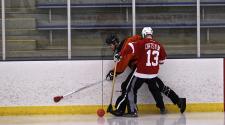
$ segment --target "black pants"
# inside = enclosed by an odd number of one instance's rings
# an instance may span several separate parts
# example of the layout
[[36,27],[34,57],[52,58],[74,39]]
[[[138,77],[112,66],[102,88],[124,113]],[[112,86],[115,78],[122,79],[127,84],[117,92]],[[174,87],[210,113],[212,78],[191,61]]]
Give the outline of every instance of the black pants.
[[[130,85],[131,80],[133,76],[133,74],[135,70],[133,70],[128,76],[125,81],[121,84],[121,93],[122,91],[121,95],[117,98],[115,106],[116,110],[120,110],[118,111],[125,113],[126,108],[128,108],[127,111],[128,109],[128,113],[130,109],[129,108],[127,105],[128,105],[127,91]],[[135,97],[136,100],[135,101],[137,102],[137,97]]]
[[[137,84],[133,87],[132,86],[132,84],[134,76],[133,77],[134,69],[128,76],[127,78],[121,85],[122,94],[117,98],[115,106],[116,110],[120,110],[119,111],[124,113],[127,107],[128,112],[131,112],[131,107],[129,103],[130,103],[128,99],[128,92],[132,87],[133,89],[134,87],[133,96],[134,100],[133,100],[136,105],[137,101],[137,91],[142,85],[145,81],[141,82],[140,84]],[[149,84],[148,87],[153,96],[156,101],[156,106],[159,108],[165,108],[164,105],[160,91],[156,84],[157,82],[155,81],[159,79],[154,79],[150,81],[154,83],[153,85],[155,86],[152,86],[152,84]],[[139,83],[139,81],[137,82]]]
[[129,86],[130,88],[128,90],[128,97],[130,112],[137,112],[137,106],[135,100],[136,102],[137,93],[138,89],[144,84],[142,83],[147,83],[148,87],[154,98],[156,102],[156,106],[161,109],[164,108],[165,108],[163,100],[163,98],[157,84],[157,76],[156,78],[148,79],[141,78],[137,77],[134,76],[131,81],[131,85]]
[[170,97],[170,99],[173,103],[174,104],[178,104],[179,98],[179,97],[172,89],[167,86],[165,86],[163,82],[162,82],[160,78],[156,77],[157,84],[160,91],[161,92],[165,94],[169,99]]
[[[130,108],[127,94],[128,88],[130,88],[131,82],[132,77],[135,70],[133,70],[128,76],[126,80],[121,84],[121,92],[122,92],[120,96],[117,98],[115,106],[116,109],[124,113],[127,107],[128,112],[130,112]],[[171,89],[167,86],[165,86],[163,82],[162,82],[160,78],[156,77],[155,79],[160,92],[165,94],[168,98],[169,97],[174,104],[177,104],[179,100],[179,96]],[[137,103],[137,91],[133,91],[136,92],[135,94],[134,92],[134,99],[135,103]],[[160,105],[161,104],[157,104],[155,105]],[[143,84],[142,82],[141,86]],[[155,99],[154,95],[153,96]],[[156,106],[158,107],[160,106]]]

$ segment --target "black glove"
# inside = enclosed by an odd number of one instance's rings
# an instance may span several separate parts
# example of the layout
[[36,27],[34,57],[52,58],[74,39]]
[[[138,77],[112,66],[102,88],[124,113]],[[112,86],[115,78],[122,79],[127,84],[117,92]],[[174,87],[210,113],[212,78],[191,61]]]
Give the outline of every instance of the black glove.
[[109,80],[113,80],[114,71],[112,70],[111,69],[107,75],[106,74],[106,79]]
[[119,62],[121,58],[120,54],[115,54],[114,56],[114,60],[115,62]]

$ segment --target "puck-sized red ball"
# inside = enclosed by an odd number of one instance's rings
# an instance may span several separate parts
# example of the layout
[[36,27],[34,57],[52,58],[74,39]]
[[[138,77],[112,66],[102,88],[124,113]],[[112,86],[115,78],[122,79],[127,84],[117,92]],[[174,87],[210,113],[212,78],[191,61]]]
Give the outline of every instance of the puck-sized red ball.
[[105,113],[104,109],[99,109],[97,110],[97,114],[99,117],[103,117]]

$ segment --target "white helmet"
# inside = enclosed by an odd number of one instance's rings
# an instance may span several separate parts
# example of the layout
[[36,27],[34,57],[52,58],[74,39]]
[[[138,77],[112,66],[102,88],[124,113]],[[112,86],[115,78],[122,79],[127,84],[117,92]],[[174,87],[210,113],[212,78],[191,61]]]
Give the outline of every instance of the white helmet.
[[144,39],[146,35],[153,35],[153,31],[151,27],[144,27],[142,30],[142,36]]

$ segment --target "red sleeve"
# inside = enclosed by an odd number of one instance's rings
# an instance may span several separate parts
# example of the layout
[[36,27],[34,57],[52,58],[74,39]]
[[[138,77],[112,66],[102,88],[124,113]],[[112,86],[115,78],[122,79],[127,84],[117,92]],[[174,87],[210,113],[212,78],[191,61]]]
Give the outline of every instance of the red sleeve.
[[166,52],[163,46],[161,45],[160,44],[160,49],[159,62],[161,64],[163,64],[167,56]]
[[131,60],[132,60],[134,55],[133,54],[129,54],[125,56],[124,55],[123,59],[122,59],[117,63],[116,72],[119,74],[123,72],[124,72],[124,71],[128,65]]
[[140,35],[135,35],[126,39],[122,48],[121,51],[120,55],[122,55],[122,59],[117,63],[117,73],[122,73],[124,71],[131,61],[132,60],[135,58],[133,53],[132,53],[133,51],[131,47],[130,49],[130,45],[127,44],[132,44],[130,43],[135,44],[139,39],[140,41],[141,37]]
[[134,48],[132,47],[133,45],[134,44],[130,43],[126,45],[122,51],[121,49],[120,55],[122,56],[122,60],[126,55],[133,53],[134,49],[133,51]]
[[136,45],[137,41],[141,40],[141,36],[139,35],[135,35],[127,39],[125,44],[122,50],[121,49],[121,53],[119,54],[124,55],[130,54],[135,52],[133,52],[134,46],[135,43]]

